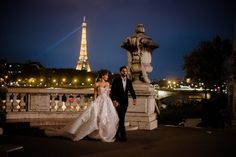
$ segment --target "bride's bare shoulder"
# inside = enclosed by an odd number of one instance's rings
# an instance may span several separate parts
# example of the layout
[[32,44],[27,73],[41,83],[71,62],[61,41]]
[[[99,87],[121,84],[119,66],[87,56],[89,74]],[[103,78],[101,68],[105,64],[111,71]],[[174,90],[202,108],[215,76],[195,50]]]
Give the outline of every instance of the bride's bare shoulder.
[[97,89],[100,85],[100,83],[98,82],[97,83],[96,81],[95,86]]

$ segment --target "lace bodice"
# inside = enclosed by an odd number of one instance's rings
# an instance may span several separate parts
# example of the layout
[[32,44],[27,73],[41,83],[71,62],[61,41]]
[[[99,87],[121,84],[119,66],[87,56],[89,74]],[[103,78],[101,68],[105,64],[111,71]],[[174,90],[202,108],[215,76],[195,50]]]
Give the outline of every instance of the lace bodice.
[[109,88],[107,87],[99,87],[97,88],[98,92],[98,95],[108,95],[109,91]]

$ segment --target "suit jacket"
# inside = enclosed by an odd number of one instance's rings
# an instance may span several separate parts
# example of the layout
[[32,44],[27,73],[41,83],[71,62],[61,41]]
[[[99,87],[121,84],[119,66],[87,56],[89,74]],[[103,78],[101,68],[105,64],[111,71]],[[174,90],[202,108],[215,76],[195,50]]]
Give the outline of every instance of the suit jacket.
[[127,78],[126,85],[126,89],[124,90],[121,77],[118,77],[114,79],[112,83],[111,92],[111,98],[113,102],[115,100],[119,102],[119,104],[124,105],[128,105],[128,93],[129,91],[133,99],[137,99],[136,98],[135,92],[133,88],[132,82],[131,80]]

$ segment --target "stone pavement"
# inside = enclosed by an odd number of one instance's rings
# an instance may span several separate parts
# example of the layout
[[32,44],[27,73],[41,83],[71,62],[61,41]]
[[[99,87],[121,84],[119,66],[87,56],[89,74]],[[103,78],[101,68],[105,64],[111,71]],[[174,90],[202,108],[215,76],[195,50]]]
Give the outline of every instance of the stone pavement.
[[23,128],[7,129],[4,134],[0,138],[0,145],[4,146],[9,145],[18,145],[23,146],[23,149],[9,153],[9,157],[122,157],[175,157],[179,156],[188,157],[205,157],[203,156],[212,157],[236,157],[236,129],[217,129],[195,128],[178,127],[168,126],[158,126],[160,127],[152,131],[144,130],[136,130],[127,132],[128,141],[125,143],[116,142],[110,143],[106,143],[94,140],[85,139],[76,142],[60,137],[48,137],[44,135],[42,130],[35,128]]

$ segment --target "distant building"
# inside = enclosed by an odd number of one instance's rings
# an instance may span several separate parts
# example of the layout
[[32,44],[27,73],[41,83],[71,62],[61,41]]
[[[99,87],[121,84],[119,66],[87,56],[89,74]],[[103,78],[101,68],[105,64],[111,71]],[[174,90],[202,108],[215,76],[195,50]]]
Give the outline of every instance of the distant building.
[[28,61],[30,62],[22,63],[7,63],[5,68],[7,69],[7,73],[10,75],[24,74],[29,75],[29,74],[32,75],[37,75],[39,70],[43,68],[45,68],[38,62],[34,62]]
[[0,62],[1,66],[0,67],[0,72],[1,70],[0,75],[2,77],[7,75],[10,76],[14,76],[19,74],[32,75],[30,74],[35,75],[36,75],[41,68],[45,68],[38,62],[34,62],[28,61],[25,63],[11,63],[6,61],[8,60],[5,60],[1,59]]
[[97,72],[88,72],[84,70],[80,71],[72,68],[63,69],[63,68],[59,69],[53,68],[46,68],[43,66],[38,62],[27,61],[26,63],[15,63],[7,62],[7,60],[2,60],[0,59],[1,66],[0,67],[0,85],[2,86],[13,87],[17,86],[18,87],[40,87],[45,88],[45,87],[74,88],[78,88],[91,87],[94,85],[96,77],[97,77]]

